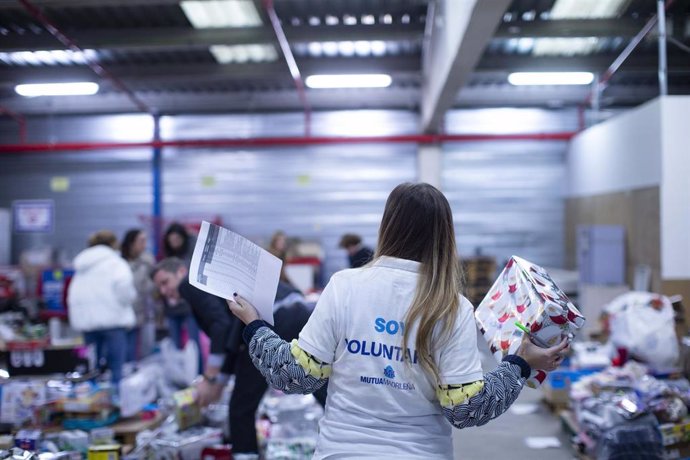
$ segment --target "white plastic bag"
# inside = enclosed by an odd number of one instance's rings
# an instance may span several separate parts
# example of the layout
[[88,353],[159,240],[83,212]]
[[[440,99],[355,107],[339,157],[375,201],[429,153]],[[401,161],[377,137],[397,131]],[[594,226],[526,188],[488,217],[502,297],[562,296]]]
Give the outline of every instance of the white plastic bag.
[[136,414],[147,404],[155,401],[158,395],[157,386],[150,384],[159,380],[161,376],[161,368],[155,364],[140,367],[138,371],[122,379],[120,383],[120,412],[123,417],[130,417]]
[[160,348],[163,361],[163,368],[165,377],[172,383],[181,387],[189,387],[195,378],[199,375],[198,362],[198,348],[196,342],[192,341],[188,341],[183,350],[178,350],[174,343],[168,338],[161,340]]
[[661,295],[647,292],[633,291],[617,297],[603,308],[609,315],[610,339],[614,346],[625,348],[632,356],[644,361],[653,367],[664,368],[676,366],[679,355],[678,344],[675,329],[673,308],[669,299]]

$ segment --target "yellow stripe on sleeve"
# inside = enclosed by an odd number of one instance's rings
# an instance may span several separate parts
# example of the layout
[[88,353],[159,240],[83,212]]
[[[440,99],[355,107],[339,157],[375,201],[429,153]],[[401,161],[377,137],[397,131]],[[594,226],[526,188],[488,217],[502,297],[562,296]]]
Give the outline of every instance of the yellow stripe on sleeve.
[[328,378],[331,374],[332,369],[330,364],[325,364],[321,363],[309,354],[299,347],[297,340],[295,338],[291,343],[291,353],[299,365],[310,375],[316,378],[323,379]]
[[479,393],[484,388],[484,380],[474,382],[457,386],[446,385],[442,386],[437,389],[437,396],[440,402],[441,406],[447,408],[459,405],[464,403],[472,397]]

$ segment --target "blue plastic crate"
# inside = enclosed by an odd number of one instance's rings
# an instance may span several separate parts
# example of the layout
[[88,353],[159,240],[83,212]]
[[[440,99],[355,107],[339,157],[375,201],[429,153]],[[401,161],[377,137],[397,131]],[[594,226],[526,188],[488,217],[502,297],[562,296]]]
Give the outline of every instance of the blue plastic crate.
[[579,380],[583,377],[600,371],[600,369],[581,369],[573,370],[565,368],[560,368],[547,374],[546,384],[555,389],[565,389],[571,384]]

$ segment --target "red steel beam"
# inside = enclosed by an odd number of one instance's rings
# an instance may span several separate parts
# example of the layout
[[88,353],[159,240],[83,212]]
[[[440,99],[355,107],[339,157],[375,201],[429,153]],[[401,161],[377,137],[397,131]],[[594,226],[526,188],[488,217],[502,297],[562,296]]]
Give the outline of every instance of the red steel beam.
[[274,7],[274,0],[263,0],[263,4],[272,26],[283,55],[285,59],[297,90],[299,98],[304,108],[304,122],[305,136],[310,136],[311,132],[311,108],[306,96],[305,85],[288,41]]
[[0,106],[0,114],[3,114],[13,119],[18,123],[19,131],[19,137],[22,144],[26,144],[26,120],[24,116],[6,108]]
[[[656,25],[658,20],[658,15],[654,15],[632,39],[621,53],[598,79],[598,85],[594,86],[587,99],[587,104],[591,104],[594,99],[594,91],[603,91],[607,86],[609,81],[615,73],[630,55]],[[666,0],[665,5],[666,11],[670,7],[674,0]]]
[[111,81],[116,88],[126,94],[135,106],[140,110],[151,114],[155,114],[155,110],[150,107],[132,91],[119,79],[106,70],[103,66],[86,56],[81,47],[75,41],[65,34],[45,15],[41,9],[36,6],[29,0],[19,0],[26,10],[38,21],[59,41],[66,47],[73,51],[82,53],[89,67],[100,77]]
[[80,142],[25,144],[10,144],[0,145],[0,154],[25,153],[34,152],[85,151],[115,149],[142,148],[191,148],[195,147],[208,148],[239,147],[282,147],[315,145],[385,143],[413,143],[424,144],[444,142],[510,141],[525,140],[550,141],[569,141],[577,132],[572,131],[566,132],[517,134],[437,134],[382,136],[362,136],[354,137],[332,136],[308,137],[270,137],[248,138],[200,139],[136,142]]

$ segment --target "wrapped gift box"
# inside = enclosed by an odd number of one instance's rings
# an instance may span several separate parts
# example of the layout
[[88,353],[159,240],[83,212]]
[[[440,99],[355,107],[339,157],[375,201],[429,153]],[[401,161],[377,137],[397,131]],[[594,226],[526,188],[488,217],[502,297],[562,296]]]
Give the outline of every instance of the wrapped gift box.
[[[563,292],[558,287],[543,268],[513,255],[489,292],[476,310],[475,315],[477,323],[495,358],[499,361],[506,355],[515,353],[520,345],[523,334],[514,324],[519,321],[540,338],[550,345],[556,345],[565,337],[572,339],[576,330],[584,325],[584,318]],[[537,387],[546,379],[546,371],[534,369],[526,384],[531,387]]]
[[180,430],[185,430],[199,424],[202,418],[201,411],[194,389],[189,388],[175,392],[173,398],[175,405],[175,412],[178,425]]

